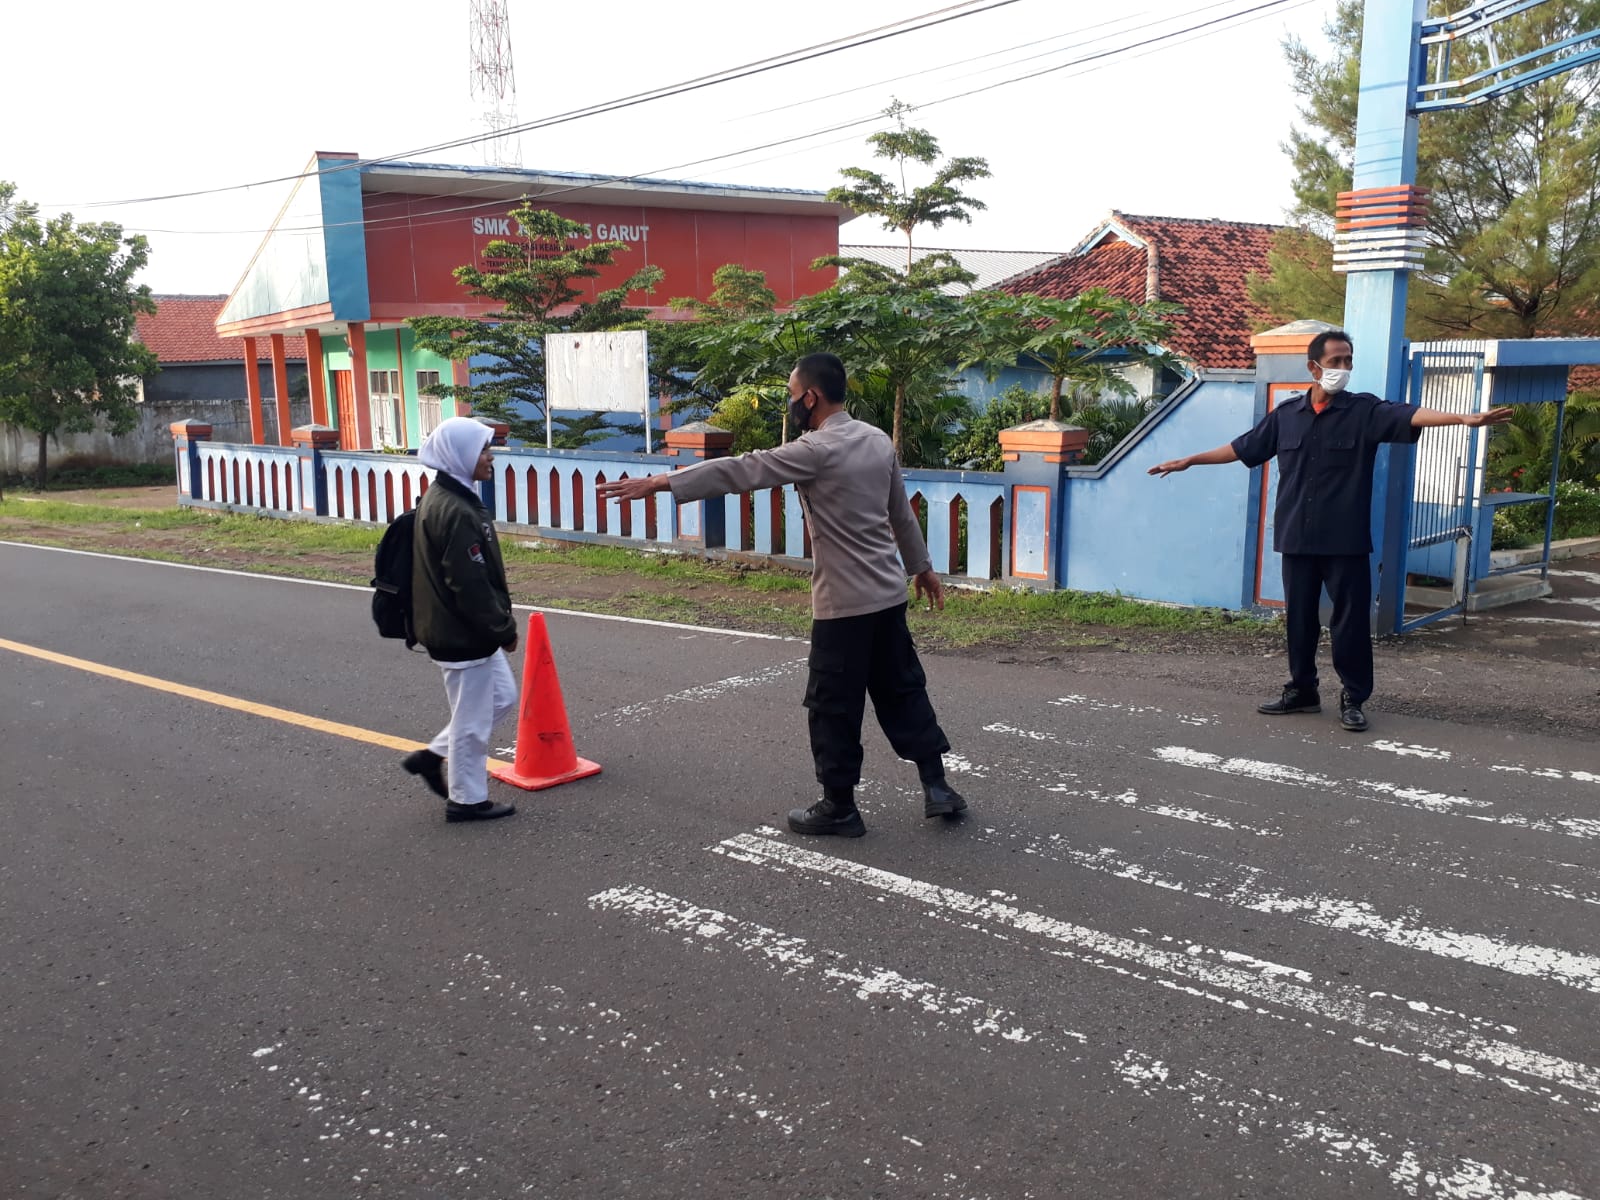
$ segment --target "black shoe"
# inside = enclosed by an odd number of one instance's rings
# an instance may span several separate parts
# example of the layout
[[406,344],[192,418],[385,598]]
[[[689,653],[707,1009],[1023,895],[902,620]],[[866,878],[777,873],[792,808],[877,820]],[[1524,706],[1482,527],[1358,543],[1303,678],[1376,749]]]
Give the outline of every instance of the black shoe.
[[1300,713],[1321,713],[1320,696],[1315,692],[1306,692],[1289,685],[1284,688],[1281,696],[1278,700],[1264,702],[1258,706],[1257,712],[1267,715],[1282,715]]
[[465,805],[447,801],[446,810],[446,822],[489,820],[510,816],[517,811],[514,805],[486,800],[475,804]]
[[923,783],[925,797],[924,810],[925,818],[940,816],[955,816],[966,809],[967,804],[963,797],[952,788],[945,779]]
[[411,752],[402,759],[402,766],[407,772],[421,777],[431,791],[440,797],[448,799],[448,790],[444,772],[445,759],[429,749],[425,748]]
[[853,802],[842,802],[825,798],[818,801],[808,808],[791,810],[788,815],[788,824],[791,830],[797,833],[815,835],[834,835],[848,837],[861,837],[866,831],[861,815]]
[[1351,732],[1366,732],[1368,728],[1368,722],[1360,704],[1350,700],[1346,692],[1340,691],[1340,721],[1343,728]]

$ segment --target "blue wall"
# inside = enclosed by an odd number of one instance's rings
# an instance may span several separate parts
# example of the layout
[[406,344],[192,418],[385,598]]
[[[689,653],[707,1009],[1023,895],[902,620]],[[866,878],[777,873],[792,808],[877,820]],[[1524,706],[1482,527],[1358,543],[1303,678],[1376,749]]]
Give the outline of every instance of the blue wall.
[[1255,422],[1255,383],[1248,378],[1206,379],[1174,396],[1109,459],[1095,468],[1075,468],[1066,487],[1065,537],[1058,541],[1060,579],[1070,589],[1111,592],[1190,605],[1239,608],[1250,603],[1254,579],[1254,540],[1250,532],[1251,499],[1257,474],[1237,464],[1195,468],[1163,478],[1148,476],[1148,468],[1165,460],[1212,449],[1250,428]]

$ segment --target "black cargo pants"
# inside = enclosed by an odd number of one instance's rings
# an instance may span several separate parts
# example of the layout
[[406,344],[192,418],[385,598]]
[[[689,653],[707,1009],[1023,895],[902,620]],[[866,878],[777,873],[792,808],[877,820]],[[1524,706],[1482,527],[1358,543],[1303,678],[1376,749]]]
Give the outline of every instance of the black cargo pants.
[[928,697],[925,677],[906,622],[907,605],[903,603],[871,614],[813,621],[805,702],[817,780],[826,788],[852,789],[859,781],[863,754],[861,732],[866,697],[870,694],[879,723],[897,756],[921,764],[950,750]]

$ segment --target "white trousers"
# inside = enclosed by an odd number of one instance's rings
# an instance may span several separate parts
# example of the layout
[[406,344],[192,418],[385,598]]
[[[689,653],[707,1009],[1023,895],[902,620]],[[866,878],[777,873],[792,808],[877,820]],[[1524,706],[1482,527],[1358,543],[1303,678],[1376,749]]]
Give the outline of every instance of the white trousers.
[[492,657],[470,664],[439,663],[451,712],[451,722],[432,739],[429,749],[447,759],[448,788],[451,801],[471,805],[488,799],[487,759],[492,728],[517,709],[518,698],[517,686],[504,651],[497,651]]

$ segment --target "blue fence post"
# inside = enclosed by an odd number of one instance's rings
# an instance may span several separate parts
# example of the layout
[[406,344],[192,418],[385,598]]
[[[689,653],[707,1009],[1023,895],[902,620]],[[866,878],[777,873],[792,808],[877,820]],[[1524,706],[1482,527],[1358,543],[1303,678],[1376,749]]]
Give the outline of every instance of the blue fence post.
[[1060,587],[1066,575],[1067,468],[1081,461],[1090,433],[1082,428],[1044,419],[1003,430],[998,436],[1003,452],[1005,481],[1009,492],[1007,560],[1001,565],[1004,578],[1049,590]]
[[340,439],[339,430],[325,425],[313,424],[294,428],[291,432],[291,441],[309,461],[302,463],[302,496],[311,498],[310,508],[319,516],[328,516],[330,512],[327,475],[323,457],[323,451],[338,449]]
[[[686,456],[699,460],[727,457],[730,453],[735,434],[701,421],[695,421],[667,431],[664,436],[667,456],[676,458]],[[698,501],[680,508],[679,534],[681,540],[692,541],[699,540],[707,548],[722,548],[726,546],[726,507],[721,496],[708,501]],[[673,468],[680,469],[694,464],[684,463]]]
[[187,495],[194,500],[204,499],[203,482],[199,452],[199,444],[212,438],[213,428],[210,424],[192,419],[169,424],[169,430],[174,439],[176,451],[184,457],[178,482],[180,492],[184,490],[184,485],[187,481]]
[[[480,497],[491,516],[497,512],[497,501],[498,471],[492,473],[489,480],[479,482]],[[507,447],[510,426],[505,422],[482,417],[475,417],[479,422],[490,427],[493,432],[490,445],[499,448]]]

